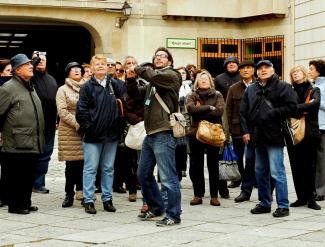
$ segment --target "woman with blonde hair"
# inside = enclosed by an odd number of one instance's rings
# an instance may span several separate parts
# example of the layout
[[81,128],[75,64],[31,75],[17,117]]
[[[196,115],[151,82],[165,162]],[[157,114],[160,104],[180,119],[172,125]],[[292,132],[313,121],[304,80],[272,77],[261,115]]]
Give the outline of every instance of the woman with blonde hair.
[[299,144],[294,145],[288,139],[287,146],[294,184],[297,196],[297,200],[289,205],[291,207],[298,207],[307,205],[309,209],[320,210],[321,208],[315,201],[314,197],[315,185],[315,164],[317,145],[319,137],[318,114],[320,103],[320,91],[318,87],[313,87],[307,79],[307,71],[302,65],[297,65],[290,70],[290,76],[291,82],[298,97],[298,103],[297,110],[294,115],[294,117],[299,118],[303,116],[305,117],[305,137]]
[[189,114],[192,118],[192,122],[188,132],[190,152],[190,165],[189,172],[194,191],[194,198],[191,200],[190,205],[197,205],[202,204],[202,199],[204,196],[205,191],[204,168],[204,155],[206,152],[207,158],[207,165],[209,173],[209,182],[211,199],[210,204],[214,206],[220,206],[220,202],[218,198],[218,185],[219,177],[218,158],[219,148],[200,142],[195,138],[199,122],[202,120],[206,120],[213,123],[221,123],[221,117],[224,111],[225,103],[222,94],[214,89],[214,84],[211,76],[209,72],[203,69],[196,77],[194,85],[194,92],[187,96],[185,105]]
[[80,200],[83,198],[82,187],[83,167],[84,161],[82,144],[80,135],[77,133],[80,127],[76,120],[75,114],[77,103],[79,99],[79,95],[80,87],[86,82],[82,77],[84,69],[78,62],[72,62],[67,64],[65,69],[66,77],[65,84],[59,88],[56,97],[56,101],[58,113],[60,120],[58,131],[58,153],[59,161],[66,161],[65,176],[66,180],[65,189],[66,196],[62,204],[62,207],[72,207],[75,193],[74,188],[76,185],[76,199]]

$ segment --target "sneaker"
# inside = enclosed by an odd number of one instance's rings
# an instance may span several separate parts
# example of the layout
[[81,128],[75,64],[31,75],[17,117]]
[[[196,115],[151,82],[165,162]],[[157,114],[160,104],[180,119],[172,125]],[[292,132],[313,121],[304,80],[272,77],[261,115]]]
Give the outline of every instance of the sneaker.
[[308,203],[307,202],[299,201],[301,200],[297,200],[289,205],[291,206],[289,207],[299,207],[304,206]]
[[105,211],[110,212],[116,212],[116,209],[113,205],[112,200],[108,200],[108,201],[103,202],[103,206]]
[[271,211],[271,207],[265,207],[259,204],[257,204],[250,212],[253,214],[257,214],[270,213]]
[[84,203],[85,211],[86,213],[91,214],[96,214],[97,212],[94,206],[94,203],[92,202],[88,202],[90,203]]
[[314,201],[313,202],[309,202],[308,204],[308,208],[316,210],[321,210],[321,206]]
[[80,202],[83,198],[83,192],[81,191],[76,191],[75,199],[78,200],[80,200]]
[[49,189],[47,189],[47,188],[43,186],[44,187],[36,188],[34,187],[32,190],[32,192],[36,193],[47,194],[49,193]]
[[128,200],[131,202],[136,202],[137,200],[137,194],[133,193],[131,194],[129,194],[129,196]]
[[273,212],[272,216],[273,214],[273,217],[282,217],[289,216],[289,209],[287,208],[278,208]]
[[151,212],[152,211],[147,211],[149,212],[139,214],[138,217],[140,220],[144,221],[148,221],[160,216],[162,215],[156,215]]
[[147,204],[143,204],[143,205],[140,212],[143,213],[147,213],[149,210],[149,206]]
[[220,206],[221,204],[218,198],[219,197],[212,197],[210,201],[210,205],[215,206]]
[[165,217],[165,218],[161,220],[156,222],[156,226],[159,226],[157,227],[162,226],[160,227],[167,226],[171,226],[180,224],[181,221],[179,220],[174,219]]
[[198,205],[203,203],[202,198],[200,197],[194,196],[194,198],[190,201],[190,205]]

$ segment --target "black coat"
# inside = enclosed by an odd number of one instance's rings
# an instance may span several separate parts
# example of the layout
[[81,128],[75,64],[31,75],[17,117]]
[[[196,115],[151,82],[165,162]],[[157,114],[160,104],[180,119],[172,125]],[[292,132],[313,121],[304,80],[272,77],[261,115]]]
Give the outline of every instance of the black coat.
[[[318,138],[319,136],[318,113],[320,105],[320,89],[316,87],[312,87],[312,85],[308,82],[307,82],[300,84],[296,84],[294,85],[294,89],[296,92],[298,96],[298,102],[297,111],[294,117],[301,117],[304,113],[305,117],[305,138]],[[313,90],[311,92],[309,103],[305,103],[309,90]]]
[[57,83],[54,77],[45,72],[34,71],[34,75],[31,80],[34,86],[38,96],[40,98],[42,106],[45,124],[45,138],[49,138],[50,136],[54,134],[56,127],[57,109],[56,104],[56,95],[58,88]]
[[[297,98],[295,92],[290,84],[280,80],[275,73],[267,82],[264,87],[260,85],[259,81],[255,82],[247,88],[244,94],[240,108],[240,115],[241,127],[243,134],[252,133],[253,135],[253,140],[256,145],[263,144],[285,146],[284,137],[282,129],[283,124],[282,124],[285,119],[295,113],[297,109]],[[261,110],[256,109],[256,106],[263,96],[272,104],[272,107]],[[255,114],[254,118],[251,117]]]
[[230,86],[239,81],[240,81],[240,75],[238,71],[232,74],[225,72],[217,76],[214,81],[215,87],[215,89],[219,91],[223,96],[224,100],[225,99],[227,98],[227,94]]
[[[82,133],[84,142],[93,143],[105,143],[119,140],[121,134],[122,128],[121,128],[123,121],[120,110],[115,98],[122,99],[125,91],[125,88],[123,84],[107,75],[107,82],[105,88],[97,82],[94,76],[81,87],[80,91],[79,100],[77,104],[76,115],[76,119],[80,126],[80,133]],[[113,93],[109,84],[111,84],[114,92]]]

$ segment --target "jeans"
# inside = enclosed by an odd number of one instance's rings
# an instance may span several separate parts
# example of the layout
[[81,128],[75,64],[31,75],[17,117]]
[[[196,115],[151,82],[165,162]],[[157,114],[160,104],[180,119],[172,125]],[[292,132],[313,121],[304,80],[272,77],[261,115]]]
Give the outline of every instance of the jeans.
[[264,144],[256,146],[255,151],[256,156],[255,165],[255,172],[258,188],[258,194],[261,205],[265,207],[271,207],[272,198],[271,189],[271,176],[274,182],[276,191],[276,200],[279,208],[289,208],[287,180],[283,159],[283,146],[272,146]]
[[34,184],[34,188],[39,189],[45,186],[45,176],[48,170],[48,166],[53,152],[55,136],[55,132],[54,132],[48,137],[46,137],[45,142],[44,152],[41,154],[37,164],[35,177]]
[[151,212],[157,215],[162,214],[165,210],[164,202],[163,200],[155,178],[153,174],[155,165],[157,164],[160,178],[162,186],[162,190],[167,192],[167,196],[168,204],[166,210],[166,217],[180,220],[181,208],[181,199],[180,186],[176,170],[175,157],[175,141],[172,133],[166,131],[147,136],[143,143],[137,174],[141,185],[144,198],[149,207]]
[[101,175],[101,184],[102,194],[101,198],[103,202],[107,201],[112,200],[112,188],[114,172],[114,164],[117,146],[118,142],[116,140],[115,142],[101,143],[89,143],[83,142],[84,159],[83,180],[83,188],[84,202],[87,203],[93,202],[93,197],[95,189],[95,179],[98,167],[100,165]]

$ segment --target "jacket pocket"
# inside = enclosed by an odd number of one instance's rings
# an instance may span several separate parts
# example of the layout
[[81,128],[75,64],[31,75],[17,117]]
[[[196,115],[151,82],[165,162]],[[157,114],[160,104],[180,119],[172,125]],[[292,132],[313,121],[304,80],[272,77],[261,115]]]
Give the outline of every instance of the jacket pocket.
[[14,148],[21,149],[32,149],[34,145],[33,144],[33,138],[32,134],[33,130],[32,128],[16,128],[12,130],[12,134],[14,142]]

